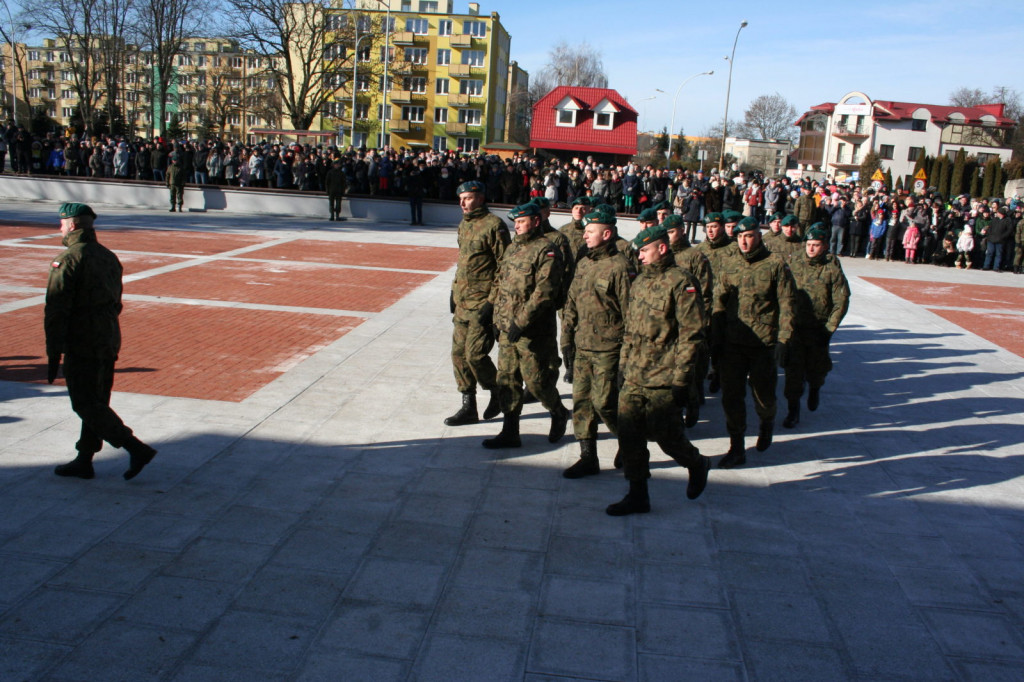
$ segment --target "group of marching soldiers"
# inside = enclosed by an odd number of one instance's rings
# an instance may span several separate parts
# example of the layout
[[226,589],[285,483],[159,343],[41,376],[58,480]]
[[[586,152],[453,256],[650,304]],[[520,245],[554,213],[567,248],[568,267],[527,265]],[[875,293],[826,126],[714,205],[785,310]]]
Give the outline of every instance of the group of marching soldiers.
[[[562,473],[571,480],[599,473],[597,430],[600,421],[619,439],[613,466],[623,469],[630,488],[624,498],[606,508],[610,516],[649,512],[650,440],[689,472],[687,498],[696,499],[705,488],[712,462],[687,440],[685,428],[697,424],[706,393],[721,390],[730,447],[717,466],[732,469],[745,464],[746,386],[749,382],[759,423],[756,449],[763,452],[771,445],[775,419],[778,367],[786,371],[787,429],[798,425],[804,385],[809,386],[808,410],[817,409],[820,389],[830,368],[829,341],[848,309],[849,288],[838,259],[828,253],[828,230],[822,224],[800,226],[794,216],[772,215],[765,238],[756,219],[731,211],[704,216],[705,240],[691,246],[683,220],[666,201],[639,214],[641,232],[630,242],[618,235],[615,208],[583,196],[571,202],[572,220],[557,230],[549,224],[550,204],[541,197],[509,212],[516,233],[511,237],[503,221],[487,209],[484,184],[470,180],[457,187],[463,218],[458,229],[459,257],[449,305],[454,319],[452,363],[463,406],[444,422],[451,427],[479,422],[476,386],[491,392],[483,419],[503,415],[502,431],[482,444],[491,449],[519,447],[521,407],[532,395],[550,414],[549,442],[559,442],[571,418],[581,457]],[[561,365],[574,390],[572,411],[564,406],[556,386]],[[496,340],[499,346],[497,367],[488,356]]]

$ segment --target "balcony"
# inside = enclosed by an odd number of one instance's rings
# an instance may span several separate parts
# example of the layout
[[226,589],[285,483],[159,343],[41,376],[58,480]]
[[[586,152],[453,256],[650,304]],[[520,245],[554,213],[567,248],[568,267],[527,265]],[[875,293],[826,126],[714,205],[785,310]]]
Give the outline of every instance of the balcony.
[[483,99],[483,94],[476,95],[460,94],[449,94],[448,99],[448,105],[454,107],[467,107],[474,103],[474,100],[480,103]]
[[471,66],[464,64],[455,64],[449,66],[449,77],[469,77],[471,74]]
[[467,48],[472,47],[472,36],[467,34],[458,34],[450,36],[450,46],[457,48]]
[[834,127],[833,134],[840,137],[855,137],[864,138],[869,136],[866,126],[860,125],[855,127],[851,127],[837,123]]
[[462,135],[466,134],[467,130],[467,125],[464,123],[457,123],[453,122],[451,123],[446,123],[445,128],[446,134],[451,135]]
[[395,103],[408,103],[412,101],[412,93],[408,90],[392,90],[390,94],[390,100]]
[[409,46],[414,44],[416,34],[410,31],[404,31],[402,32],[397,32],[392,34],[392,44],[400,46]]
[[410,132],[410,122],[407,120],[396,120],[388,122],[388,129],[392,132]]

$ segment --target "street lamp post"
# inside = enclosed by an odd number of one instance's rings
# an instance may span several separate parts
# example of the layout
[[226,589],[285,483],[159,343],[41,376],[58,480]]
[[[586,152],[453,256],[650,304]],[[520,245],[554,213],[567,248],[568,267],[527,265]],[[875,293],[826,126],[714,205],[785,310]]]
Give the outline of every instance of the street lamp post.
[[378,3],[386,1],[385,40],[384,65],[383,84],[383,101],[381,115],[381,135],[380,146],[382,147],[387,135],[388,128],[387,124],[388,118],[389,73],[391,25],[391,4],[390,0],[378,0]]
[[723,173],[724,167],[725,140],[727,136],[728,116],[728,112],[731,89],[731,81],[736,48],[740,32],[749,24],[744,19],[741,23],[737,31],[731,55],[729,59],[729,72],[727,88],[727,93],[725,105],[725,112],[723,122],[722,140],[720,153],[719,166],[719,173]]
[[672,112],[670,120],[669,135],[669,146],[666,152],[666,169],[668,169],[672,147],[671,140],[674,130],[674,122],[676,111],[676,107],[678,96],[685,85],[691,80],[697,77],[707,75],[713,75],[714,71],[710,70],[708,71],[695,74],[683,81],[678,88],[674,96]]

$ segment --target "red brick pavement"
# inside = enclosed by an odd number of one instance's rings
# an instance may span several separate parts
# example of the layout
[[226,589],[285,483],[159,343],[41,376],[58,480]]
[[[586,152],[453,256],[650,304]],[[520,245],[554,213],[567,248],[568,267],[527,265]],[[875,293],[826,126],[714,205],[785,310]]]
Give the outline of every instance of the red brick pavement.
[[[0,246],[0,270],[3,274],[0,282],[9,285],[45,288],[49,274],[50,264],[63,250],[63,246],[50,249],[36,248],[30,249],[6,246]],[[127,253],[118,254],[126,275],[138,273],[175,262],[180,262],[182,258],[171,256],[155,256]]]
[[[212,255],[273,240],[276,237],[242,234],[229,234],[175,230],[117,229],[107,230],[98,225],[97,234],[100,242],[115,252],[132,251],[186,255]],[[61,245],[61,238],[59,234],[49,240],[39,240],[34,243]],[[7,228],[0,230],[0,235],[5,234]]]
[[983,309],[1024,310],[1024,288],[990,285],[956,284],[870,277],[863,279],[907,300],[925,306],[961,307]]
[[989,341],[1019,356],[1024,358],[1024,315],[1011,315],[988,312],[980,313],[952,310],[945,310],[930,308],[932,312]]
[[238,258],[278,259],[283,260],[334,264],[407,269],[440,272],[445,271],[456,263],[457,251],[448,248],[331,241],[303,239],[248,252]]

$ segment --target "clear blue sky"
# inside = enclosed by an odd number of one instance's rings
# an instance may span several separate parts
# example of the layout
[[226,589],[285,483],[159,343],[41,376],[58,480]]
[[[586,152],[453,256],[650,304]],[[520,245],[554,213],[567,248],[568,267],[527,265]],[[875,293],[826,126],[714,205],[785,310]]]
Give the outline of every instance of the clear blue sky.
[[[782,93],[801,113],[813,105],[833,101],[854,89],[876,99],[946,105],[950,93],[961,85],[986,91],[999,84],[1024,92],[1024,0],[859,0],[847,3],[772,2],[744,0],[589,0],[585,3],[544,0],[481,0],[481,13],[497,12],[512,37],[512,58],[533,74],[546,63],[549,48],[563,39],[570,43],[586,41],[600,49],[611,87],[621,92],[640,113],[643,128],[656,131],[669,124],[674,92],[688,76],[713,69],[714,75],[692,79],[679,95],[674,127],[694,136],[723,118],[729,62],[722,58],[730,53],[741,20],[749,22],[740,34],[733,73],[729,118],[740,119],[748,103],[760,94]],[[455,12],[466,12],[466,0],[456,0]],[[654,94],[658,99],[640,103]]]

